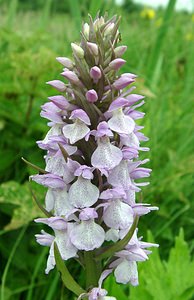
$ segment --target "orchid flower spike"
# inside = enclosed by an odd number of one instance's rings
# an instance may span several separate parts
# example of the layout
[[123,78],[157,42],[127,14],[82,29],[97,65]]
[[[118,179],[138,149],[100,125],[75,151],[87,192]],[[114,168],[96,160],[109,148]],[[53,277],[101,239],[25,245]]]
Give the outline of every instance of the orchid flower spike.
[[[41,172],[29,178],[45,187],[45,202],[44,207],[39,206],[45,214],[45,218],[39,218],[34,221],[49,226],[51,234],[43,230],[35,236],[38,243],[49,248],[49,253],[46,270],[47,275],[55,266],[66,276],[62,276],[64,286],[68,287],[79,299],[100,300],[117,300],[114,296],[108,296],[108,292],[103,287],[103,280],[112,273],[115,277],[116,282],[125,284],[129,283],[134,286],[138,285],[138,262],[147,260],[150,251],[145,248],[157,245],[144,242],[137,236],[137,224],[140,217],[158,208],[145,203],[138,203],[136,196],[148,182],[142,182],[143,178],[148,179],[152,170],[144,166],[149,160],[139,160],[140,151],[149,151],[148,147],[142,147],[141,143],[149,139],[140,131],[144,128],[135,122],[145,114],[137,110],[144,104],[143,96],[133,93],[136,75],[128,72],[120,75],[117,70],[122,71],[122,66],[128,67],[127,62],[121,57],[128,48],[123,45],[118,45],[120,40],[119,25],[119,19],[115,16],[108,21],[107,17],[98,16],[83,25],[80,43],[71,43],[72,59],[61,56],[56,59],[62,66],[61,74],[63,80],[51,80],[46,83],[57,90],[57,95],[47,97],[49,101],[42,106],[41,117],[48,119],[49,130],[44,139],[37,142],[38,146],[46,151],[45,160],[45,171],[37,167]],[[70,259],[79,262],[86,272],[86,282],[84,287],[80,286],[76,278],[74,279],[63,262]]]

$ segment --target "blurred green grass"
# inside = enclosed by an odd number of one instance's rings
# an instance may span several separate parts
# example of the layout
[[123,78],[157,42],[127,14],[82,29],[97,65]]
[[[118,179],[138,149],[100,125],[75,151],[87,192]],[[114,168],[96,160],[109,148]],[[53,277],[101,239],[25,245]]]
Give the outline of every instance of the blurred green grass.
[[[36,146],[36,140],[42,139],[47,130],[46,121],[39,116],[41,106],[54,91],[44,84],[48,80],[59,79],[60,67],[54,59],[58,56],[70,56],[70,42],[79,41],[79,32],[78,27],[83,20],[87,21],[88,11],[93,17],[98,10],[104,11],[108,10],[111,17],[115,13],[123,15],[120,29],[122,36],[122,42],[127,45],[128,49],[124,57],[128,61],[121,71],[136,73],[139,77],[137,81],[137,91],[146,96],[146,103],[143,109],[147,114],[142,123],[145,127],[144,133],[150,137],[150,141],[145,145],[151,148],[149,155],[150,161],[149,165],[153,170],[151,178],[151,184],[143,190],[143,197],[146,202],[160,206],[160,211],[141,218],[140,227],[140,232],[146,235],[147,229],[151,230],[156,241],[161,244],[160,250],[162,257],[166,258],[180,227],[184,228],[186,240],[189,242],[190,250],[193,251],[194,202],[193,198],[194,142],[193,128],[194,122],[194,88],[193,81],[194,59],[194,23],[190,14],[184,13],[174,13],[173,8],[175,1],[171,0],[167,11],[160,10],[156,11],[153,18],[143,17],[139,7],[131,11],[125,8],[115,6],[112,1],[64,1],[64,6],[59,2],[64,11],[57,10],[57,6],[54,1],[35,1],[33,5],[37,2],[38,9],[28,10],[24,0],[22,4],[17,0],[13,0],[6,2],[2,0],[0,4],[0,111],[0,182],[18,181],[22,186],[32,171],[21,161],[20,157],[24,157],[28,160],[43,167],[43,153]],[[45,262],[45,251],[35,244],[33,235],[40,228],[30,223],[23,235],[13,258],[10,253],[16,239],[20,239],[20,228],[7,232],[4,228],[10,221],[17,203],[6,199],[5,203],[0,205],[0,213],[1,237],[0,250],[3,258],[0,270],[4,274],[7,259],[11,257],[9,271],[6,277],[5,285],[8,296],[1,299],[60,299],[58,278],[55,272],[46,278],[43,273]],[[77,273],[75,265],[71,263],[72,272]],[[2,200],[7,194],[1,189]],[[22,272],[23,276],[16,276]]]

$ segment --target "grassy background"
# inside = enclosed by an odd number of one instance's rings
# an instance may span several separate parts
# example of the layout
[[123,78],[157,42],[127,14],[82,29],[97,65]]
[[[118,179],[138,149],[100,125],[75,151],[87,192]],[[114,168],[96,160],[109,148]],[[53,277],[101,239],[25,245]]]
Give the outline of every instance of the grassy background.
[[[146,145],[151,148],[149,155],[150,161],[149,166],[153,169],[150,186],[143,190],[143,197],[146,202],[160,206],[160,211],[141,218],[140,231],[146,238],[147,229],[151,230],[153,237],[160,245],[160,257],[166,260],[178,234],[180,227],[184,227],[184,232],[190,254],[194,249],[193,235],[194,215],[193,184],[194,156],[193,148],[194,144],[193,126],[194,122],[193,104],[194,92],[193,78],[194,62],[194,17],[184,12],[178,13],[173,10],[176,0],[171,0],[166,10],[151,11],[134,5],[128,0],[123,7],[116,7],[112,1],[64,1],[50,0],[22,1],[14,0],[6,1],[0,0],[0,143],[0,240],[2,287],[1,300],[16,299],[57,299],[73,299],[71,295],[61,287],[57,272],[53,271],[48,276],[44,275],[47,251],[35,243],[34,236],[41,228],[30,221],[40,214],[32,202],[27,183],[28,177],[32,172],[21,160],[22,156],[34,163],[43,167],[43,153],[36,146],[36,141],[43,138],[47,130],[46,121],[39,116],[41,106],[54,91],[44,83],[49,80],[60,79],[60,67],[54,59],[58,56],[71,56],[70,42],[79,41],[79,30],[82,20],[87,21],[88,11],[93,17],[99,9],[103,12],[108,10],[110,16],[116,13],[122,15],[121,30],[123,44],[129,48],[124,56],[128,63],[121,70],[138,74],[137,91],[146,96],[146,103],[143,109],[147,114],[142,123],[145,127],[144,133],[151,138]],[[79,276],[82,283],[82,275],[76,264],[70,260],[68,264],[73,275]],[[132,299],[127,288],[118,291],[119,299]],[[43,201],[43,191],[36,187],[39,196]],[[140,300],[146,298],[139,292],[138,296]],[[191,299],[192,296],[183,296],[182,300]],[[156,300],[151,294],[148,299]],[[146,272],[141,265],[141,273]]]

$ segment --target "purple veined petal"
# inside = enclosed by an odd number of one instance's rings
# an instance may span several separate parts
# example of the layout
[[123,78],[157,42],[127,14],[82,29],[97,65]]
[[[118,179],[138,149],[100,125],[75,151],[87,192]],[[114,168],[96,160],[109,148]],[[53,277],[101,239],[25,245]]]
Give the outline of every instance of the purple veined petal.
[[118,166],[117,166],[109,172],[108,181],[108,183],[115,187],[122,187],[125,189],[123,190],[128,190],[131,184],[131,181],[128,169],[128,161],[124,160],[122,160]]
[[65,183],[61,177],[60,176],[49,173],[48,174],[38,175],[34,175],[30,176],[30,180],[31,179],[41,185],[55,189],[57,188],[59,189],[63,189],[65,187]]
[[111,228],[116,229],[124,229],[129,227],[133,222],[133,211],[131,207],[128,204],[124,203],[119,199],[115,200],[113,200],[108,207],[108,208],[105,209],[103,213],[103,219],[106,225]]
[[91,220],[87,221],[83,221],[71,230],[70,235],[71,242],[74,244],[77,249],[81,250],[90,251],[100,247],[103,243],[105,239],[105,233],[102,227],[94,222],[94,220]]
[[85,111],[81,109],[77,109],[73,111],[72,111],[71,115],[69,119],[75,120],[78,119],[87,125],[91,125],[90,119],[89,118]]
[[111,69],[115,71],[119,70],[126,62],[126,60],[119,58],[117,58],[115,59],[109,63],[110,70]]
[[98,145],[97,149],[93,152],[91,159],[91,163],[95,168],[102,169],[112,169],[119,164],[122,159],[122,151],[117,147],[111,144],[109,138],[107,137],[103,137],[98,140]]
[[49,234],[43,230],[41,230],[41,234],[36,234],[35,236],[37,243],[38,243],[43,246],[51,246],[52,243],[54,239],[54,236],[53,236]]
[[127,116],[123,113],[122,109],[121,108],[116,110],[113,112],[113,116],[110,120],[109,118],[108,124],[110,129],[120,134],[129,134],[133,132],[135,127],[135,123],[133,119],[131,117]]
[[86,166],[87,165],[81,165],[75,170],[74,175],[77,176],[82,176],[83,178],[91,180],[94,177],[92,171],[93,173],[94,168]]
[[95,209],[93,208],[84,208],[81,212],[79,216],[79,219],[83,221],[88,221],[86,220],[94,219],[98,217],[98,215]]
[[69,124],[64,126],[63,129],[63,133],[65,137],[69,139],[70,143],[73,144],[82,139],[88,134],[90,130],[85,124],[85,123],[77,119],[73,124]]
[[69,190],[69,200],[71,204],[72,205],[77,208],[83,208],[92,206],[98,200],[99,196],[99,191],[97,187],[93,184],[92,184],[90,180],[86,179],[81,176],[79,177],[78,177],[77,181],[72,184]]
[[64,92],[66,90],[66,86],[65,85],[62,81],[58,80],[51,80],[53,81],[49,81],[45,83],[48,84],[55,88],[56,89],[61,92]]
[[119,230],[117,230],[112,228],[108,230],[105,235],[105,240],[108,241],[113,241],[114,243],[118,241],[119,239]]
[[89,101],[87,102],[94,103],[98,100],[98,96],[97,92],[93,89],[89,90],[86,92],[86,99]]
[[116,268],[114,272],[114,273],[116,280],[117,283],[121,283],[125,284],[129,282],[134,286],[137,286],[138,284],[138,276],[137,265],[135,261],[127,261],[125,258]]

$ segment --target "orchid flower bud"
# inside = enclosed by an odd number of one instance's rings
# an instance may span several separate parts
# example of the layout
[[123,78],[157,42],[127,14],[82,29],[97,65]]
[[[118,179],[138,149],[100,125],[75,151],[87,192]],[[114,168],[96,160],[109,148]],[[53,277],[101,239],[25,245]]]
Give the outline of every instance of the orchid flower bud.
[[98,56],[98,45],[94,43],[90,42],[87,42],[87,45],[92,55],[97,56]]
[[68,59],[70,58],[62,57],[57,57],[56,60],[60,63],[66,68],[71,69],[69,70],[73,69],[74,65],[72,61],[73,60]]
[[90,71],[90,75],[92,79],[93,79],[96,84],[101,77],[102,75],[100,68],[96,66],[95,66],[91,68]]
[[90,90],[86,92],[86,99],[89,101],[87,102],[93,103],[97,101],[98,100],[98,96],[95,90],[93,89],[91,90]]
[[71,47],[74,55],[80,58],[81,59],[85,58],[84,57],[84,51],[81,47],[74,43],[71,43]]

